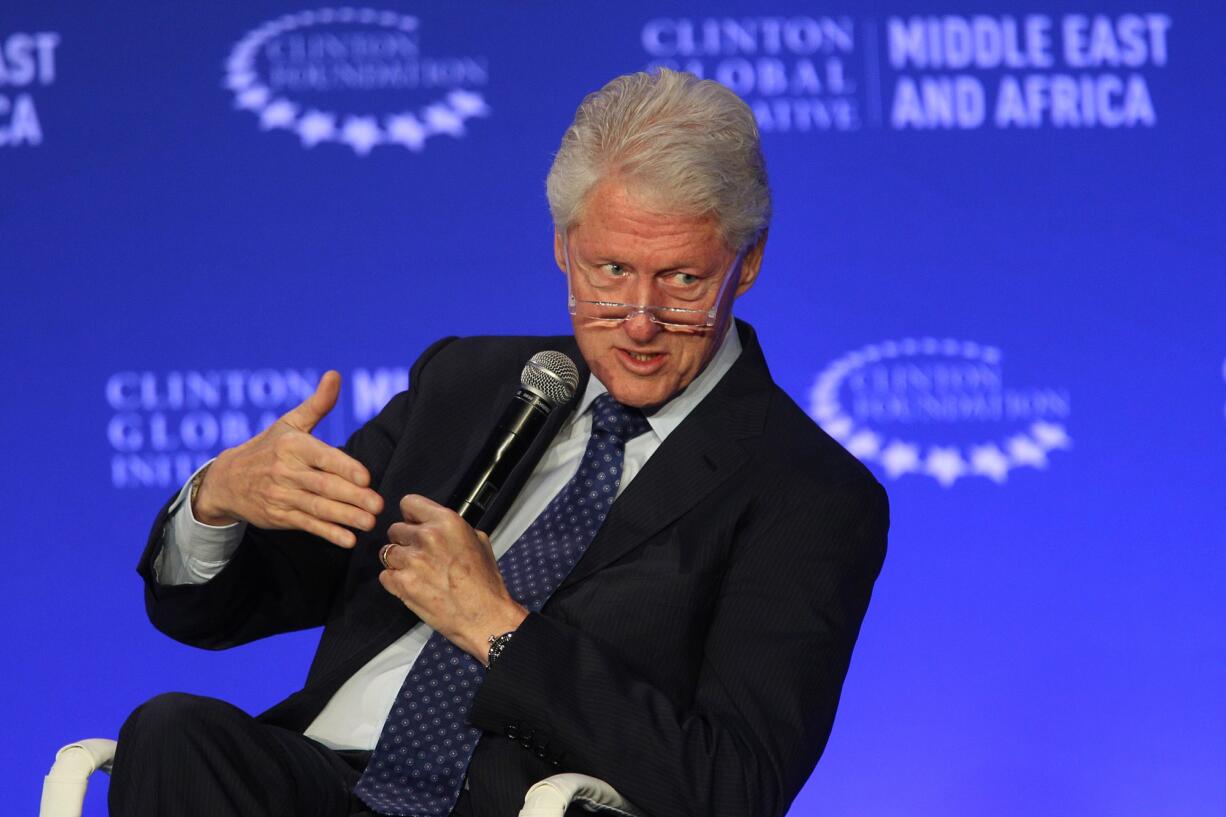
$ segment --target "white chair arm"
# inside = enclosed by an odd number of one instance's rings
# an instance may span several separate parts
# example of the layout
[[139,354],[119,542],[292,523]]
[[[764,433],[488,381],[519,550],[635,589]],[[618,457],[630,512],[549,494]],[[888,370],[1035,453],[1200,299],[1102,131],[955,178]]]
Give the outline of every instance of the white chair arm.
[[109,771],[116,749],[116,741],[105,739],[88,739],[65,746],[59,750],[50,772],[45,776],[39,813],[40,817],[80,817],[89,776],[96,770]]
[[610,785],[603,780],[580,774],[566,773],[553,776],[537,783],[528,790],[519,817],[562,817],[571,802],[580,800],[589,811],[626,817],[647,817],[644,813],[628,802]]

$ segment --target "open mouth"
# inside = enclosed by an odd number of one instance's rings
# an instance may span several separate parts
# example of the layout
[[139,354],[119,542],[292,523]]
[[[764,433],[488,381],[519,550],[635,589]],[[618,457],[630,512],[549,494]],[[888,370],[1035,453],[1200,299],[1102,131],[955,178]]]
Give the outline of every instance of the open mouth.
[[640,374],[649,374],[659,369],[663,364],[667,355],[661,352],[644,352],[634,351],[618,348],[617,353],[622,362],[630,371]]

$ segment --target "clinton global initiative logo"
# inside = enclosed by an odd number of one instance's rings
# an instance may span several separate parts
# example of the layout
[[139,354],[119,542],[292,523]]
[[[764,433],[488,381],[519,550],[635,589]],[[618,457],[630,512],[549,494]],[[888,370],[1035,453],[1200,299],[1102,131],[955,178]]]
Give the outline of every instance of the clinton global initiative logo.
[[440,56],[424,54],[420,18],[399,13],[368,8],[334,7],[289,14],[267,22],[248,32],[236,43],[226,62],[226,85],[233,93],[236,108],[252,113],[259,127],[264,131],[284,130],[297,136],[305,148],[324,143],[346,144],[362,157],[381,144],[421,152],[432,136],[463,137],[471,120],[491,113],[481,90],[488,82],[488,59],[478,56]]
[[[314,392],[322,370],[261,368],[257,369],[221,369],[127,370],[114,372],[105,383],[107,447],[110,455],[111,484],[116,489],[145,488],[169,489],[182,485],[198,467],[224,449],[240,444],[263,430]],[[328,444],[340,445],[354,428],[376,415],[393,396],[407,387],[408,368],[391,367],[383,368],[358,368],[343,374],[341,394],[336,406],[313,432]]]
[[853,131],[866,127],[894,130],[1019,130],[1156,127],[1162,100],[1150,92],[1168,84],[1161,77],[1172,56],[1169,35],[1174,22],[1168,14],[1150,12],[1038,14],[1030,13],[891,15],[880,17],[771,13],[769,5],[754,15],[659,17],[644,20],[638,35],[649,68],[659,65],[687,71],[720,82],[742,96],[753,111],[762,133]]
[[1053,452],[1072,446],[1065,425],[1071,407],[1067,390],[1052,388],[1005,388],[1000,350],[973,342],[925,338],[873,343],[835,360],[818,375],[809,394],[809,412],[820,425],[863,462],[878,465],[890,479],[913,473],[930,476],[947,488],[961,478],[982,477],[1003,484],[1012,470],[1019,468],[1046,469]]
[[663,66],[720,82],[742,96],[753,111],[761,132],[851,131],[861,128],[866,84],[859,73],[864,64],[874,67],[874,56],[862,56],[858,46],[875,47],[870,21],[863,34],[854,19],[845,16],[799,15],[786,16],[765,14],[758,16],[720,17],[659,17],[646,20],[640,29],[640,44],[649,61],[647,69]]

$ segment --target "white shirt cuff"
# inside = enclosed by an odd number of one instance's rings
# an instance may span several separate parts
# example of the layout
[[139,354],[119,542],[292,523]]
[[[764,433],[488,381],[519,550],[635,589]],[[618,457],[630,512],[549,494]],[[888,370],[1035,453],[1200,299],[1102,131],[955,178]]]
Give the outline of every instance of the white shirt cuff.
[[164,529],[162,547],[152,564],[155,581],[163,585],[203,584],[221,572],[231,558],[241,542],[246,526],[246,522],[237,522],[222,526],[207,525],[195,519],[189,499],[192,480],[215,460],[209,460],[189,478],[170,508]]

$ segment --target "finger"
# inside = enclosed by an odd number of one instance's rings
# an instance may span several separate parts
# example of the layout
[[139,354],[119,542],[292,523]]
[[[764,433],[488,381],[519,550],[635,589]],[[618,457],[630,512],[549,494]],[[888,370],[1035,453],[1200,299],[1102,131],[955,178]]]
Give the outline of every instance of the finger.
[[397,586],[395,582],[395,571],[391,569],[384,569],[378,575],[378,580],[385,590],[393,595],[400,596],[397,592]]
[[308,435],[296,435],[290,451],[309,467],[337,475],[360,487],[367,487],[370,483],[370,475],[364,465],[341,450]]
[[437,553],[448,549],[451,545],[452,540],[441,526],[434,524],[406,523],[396,523],[388,527],[387,537],[389,541],[414,554]]
[[401,522],[390,525],[387,532],[389,542],[401,546],[407,546],[416,544],[422,529],[421,526],[415,523],[411,524]]
[[303,491],[295,491],[290,496],[288,504],[293,508],[321,521],[366,530],[373,529],[376,520],[374,516],[366,511],[348,504]]
[[392,547],[386,548],[384,559],[388,570],[397,570],[405,567],[405,556],[403,556],[404,547],[394,542],[387,542]]
[[343,548],[352,548],[356,543],[356,537],[351,531],[339,526],[313,517],[301,511],[293,510],[286,514],[288,524],[292,527],[315,535]]
[[282,421],[301,431],[309,432],[317,425],[319,421],[331,411],[338,399],[340,387],[340,374],[334,370],[328,370],[321,378],[314,393],[296,407],[282,417]]
[[483,547],[492,552],[492,546],[490,538],[486,532],[478,530],[476,534]]
[[402,576],[399,571],[391,569],[385,569],[378,574],[378,579],[380,583],[386,591],[404,601],[404,591],[402,588]]
[[403,570],[407,568],[412,560],[412,549],[392,542],[386,551],[386,561],[388,569],[395,570]]
[[298,472],[293,475],[298,487],[310,493],[341,502],[374,514],[380,513],[383,508],[382,496],[370,489],[359,487],[340,476],[322,471],[312,469]]
[[450,516],[459,517],[454,511],[423,496],[414,494],[403,496],[400,502],[400,510],[405,522],[423,523],[436,520],[441,521]]

